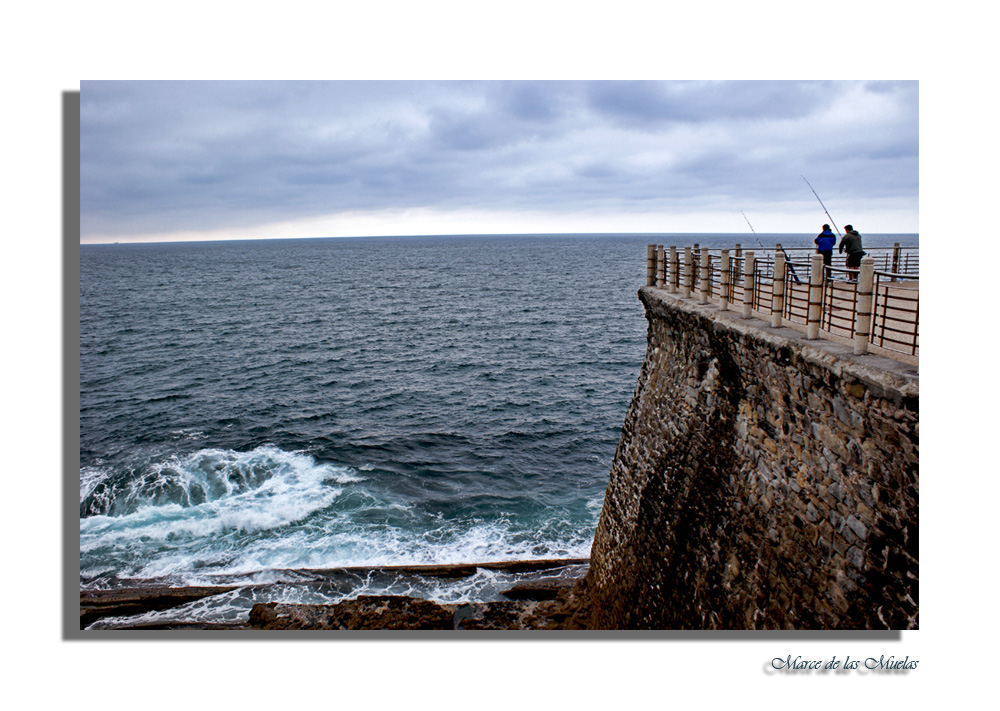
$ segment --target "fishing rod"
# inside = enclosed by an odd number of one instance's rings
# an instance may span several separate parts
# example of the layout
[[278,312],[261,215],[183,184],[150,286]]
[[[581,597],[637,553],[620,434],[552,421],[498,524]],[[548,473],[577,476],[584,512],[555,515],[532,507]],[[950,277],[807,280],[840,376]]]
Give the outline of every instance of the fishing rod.
[[743,215],[756,239],[762,250],[766,249],[757,236],[757,235],[749,220],[743,211],[741,211],[742,216]]
[[803,179],[807,184],[814,195],[820,203],[825,213],[830,220],[834,227],[837,233],[838,237],[841,236],[837,224],[830,215],[825,206],[813,187],[805,177],[806,176],[802,175]]
[[[800,280],[795,271],[793,263],[785,250],[781,245],[777,246],[785,257],[791,271],[791,274],[796,283],[801,283]],[[767,250],[761,242],[745,213],[741,210],[741,214],[743,215],[762,250]]]

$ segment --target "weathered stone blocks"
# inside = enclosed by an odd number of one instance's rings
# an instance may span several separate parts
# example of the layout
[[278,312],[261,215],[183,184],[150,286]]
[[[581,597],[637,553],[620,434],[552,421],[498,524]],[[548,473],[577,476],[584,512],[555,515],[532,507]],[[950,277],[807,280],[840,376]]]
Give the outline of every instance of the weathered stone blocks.
[[647,313],[649,346],[612,468],[605,503],[593,546],[588,580],[596,626],[619,628],[915,628],[917,619],[918,404],[917,379],[880,369],[877,356],[854,357],[847,349],[805,341],[794,332],[757,325],[713,308],[683,303],[660,290],[645,288],[639,293]]

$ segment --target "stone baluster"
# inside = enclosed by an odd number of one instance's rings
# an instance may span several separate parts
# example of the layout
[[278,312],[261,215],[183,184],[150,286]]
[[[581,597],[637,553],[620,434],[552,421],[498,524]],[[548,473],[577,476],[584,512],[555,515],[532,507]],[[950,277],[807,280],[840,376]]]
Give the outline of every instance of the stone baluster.
[[656,245],[650,243],[647,247],[647,263],[646,286],[655,286],[656,264]]
[[819,332],[821,313],[824,276],[825,269],[822,255],[814,253],[811,257],[806,333],[806,339],[817,339]]
[[699,282],[699,270],[701,249],[698,243],[694,243],[692,253],[692,267],[693,265],[691,287],[693,293],[697,289]]
[[744,301],[743,304],[743,317],[748,319],[752,317],[753,296],[755,285],[754,275],[756,266],[754,252],[749,249],[745,254],[743,268]]
[[771,315],[771,326],[775,328],[781,327],[784,304],[785,282],[785,269],[786,261],[784,252],[780,250],[779,244],[774,257],[774,270],[772,292]]
[[874,259],[870,257],[863,257],[861,261],[856,294],[856,325],[854,339],[854,354],[859,355],[867,353],[871,333],[872,319],[874,276]]
[[701,253],[700,262],[700,281],[699,304],[708,304],[708,297],[711,284],[709,259],[710,257],[708,249],[703,249]]
[[691,292],[693,277],[693,255],[691,247],[684,247],[684,270],[682,292],[683,298],[690,298]]
[[679,259],[676,246],[670,246],[669,251],[669,293],[677,293],[679,280]]
[[666,265],[663,245],[657,245],[657,270],[656,285],[662,288],[665,284]]
[[729,303],[731,296],[731,261],[728,248],[721,251],[720,270],[720,310],[727,311],[729,308]]

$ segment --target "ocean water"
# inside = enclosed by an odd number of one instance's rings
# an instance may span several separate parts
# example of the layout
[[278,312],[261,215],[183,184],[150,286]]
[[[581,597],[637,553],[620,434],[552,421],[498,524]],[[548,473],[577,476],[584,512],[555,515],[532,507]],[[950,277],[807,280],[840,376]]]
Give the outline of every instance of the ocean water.
[[[444,601],[489,600],[519,576],[490,570],[451,582],[411,575],[330,576],[310,571],[343,568],[588,557],[622,423],[644,355],[646,322],[635,292],[645,283],[645,244],[752,245],[753,235],[541,236],[328,239],[80,246],[80,583],[89,589],[148,584],[242,586],[236,592],[171,613],[187,620],[239,619],[267,585],[269,600],[327,602],[364,593],[414,594]],[[765,245],[808,246],[812,236],[759,235]],[[916,246],[916,235],[866,236],[866,247],[897,241]]]

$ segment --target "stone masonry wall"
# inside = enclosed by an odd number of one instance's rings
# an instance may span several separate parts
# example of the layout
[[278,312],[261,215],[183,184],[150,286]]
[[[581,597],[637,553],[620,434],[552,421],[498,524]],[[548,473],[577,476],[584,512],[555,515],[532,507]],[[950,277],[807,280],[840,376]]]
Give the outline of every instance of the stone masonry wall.
[[649,321],[647,353],[623,429],[593,547],[587,584],[593,599],[595,627],[621,629],[915,629],[918,617],[918,376],[911,367],[873,355],[852,356],[850,348],[826,341],[806,341],[800,333],[671,296],[663,290],[647,287],[639,291]]

